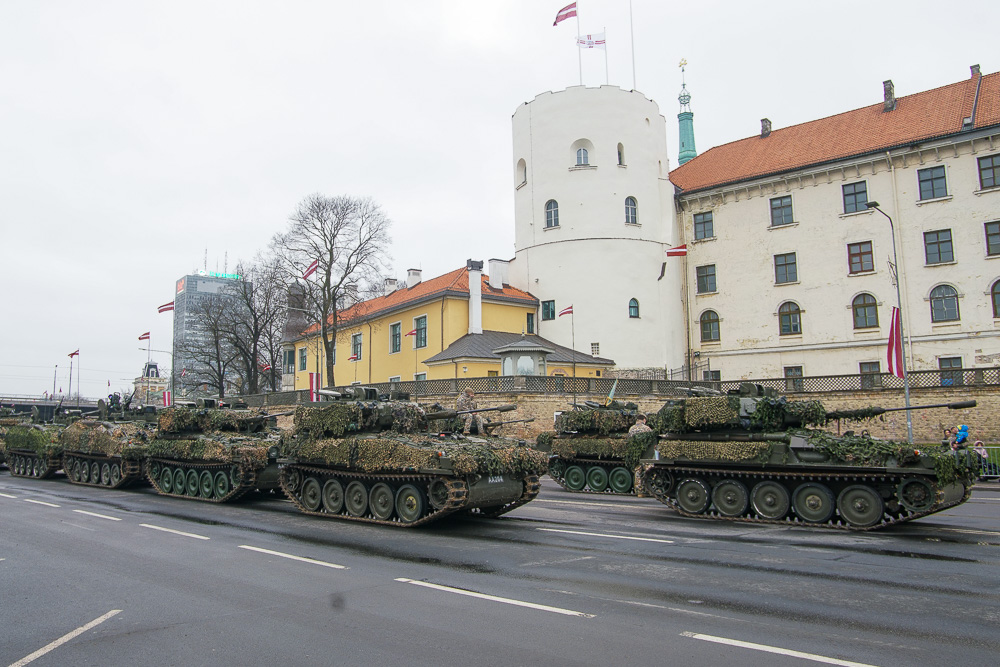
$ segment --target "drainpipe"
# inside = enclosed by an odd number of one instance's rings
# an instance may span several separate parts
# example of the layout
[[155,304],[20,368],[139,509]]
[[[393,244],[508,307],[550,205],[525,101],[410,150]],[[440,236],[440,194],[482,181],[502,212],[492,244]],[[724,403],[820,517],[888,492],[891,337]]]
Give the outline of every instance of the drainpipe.
[[369,342],[368,365],[368,378],[367,383],[372,384],[372,361],[374,349],[374,341],[371,320],[367,322],[369,330]]

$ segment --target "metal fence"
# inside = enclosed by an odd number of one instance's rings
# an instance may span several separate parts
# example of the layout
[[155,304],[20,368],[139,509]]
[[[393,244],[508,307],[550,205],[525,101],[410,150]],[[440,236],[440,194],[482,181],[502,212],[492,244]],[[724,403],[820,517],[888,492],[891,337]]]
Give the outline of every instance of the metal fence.
[[987,456],[984,460],[981,475],[984,478],[994,480],[1000,480],[1000,446],[990,446],[985,448],[987,452]]

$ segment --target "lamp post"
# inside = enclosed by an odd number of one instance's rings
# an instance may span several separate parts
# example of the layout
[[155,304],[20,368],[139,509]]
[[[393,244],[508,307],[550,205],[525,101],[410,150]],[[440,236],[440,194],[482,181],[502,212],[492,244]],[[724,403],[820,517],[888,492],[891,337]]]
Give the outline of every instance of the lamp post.
[[900,343],[904,346],[901,354],[904,388],[904,396],[906,411],[907,435],[908,442],[912,445],[913,439],[912,418],[910,409],[910,397],[908,375],[906,360],[906,350],[903,333],[900,279],[900,267],[898,262],[893,221],[889,215],[882,211],[877,201],[867,201],[866,208],[875,210],[886,217],[889,221],[893,252],[893,259],[896,275],[896,285],[897,307],[899,314],[899,327]]

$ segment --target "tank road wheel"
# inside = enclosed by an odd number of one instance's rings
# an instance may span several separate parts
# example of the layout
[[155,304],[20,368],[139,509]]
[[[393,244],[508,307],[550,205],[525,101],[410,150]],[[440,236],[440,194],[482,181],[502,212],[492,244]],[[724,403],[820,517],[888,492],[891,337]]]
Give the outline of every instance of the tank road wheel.
[[322,503],[327,512],[333,514],[339,514],[343,508],[344,502],[344,488],[340,481],[336,479],[330,479],[325,482],[322,491]]
[[355,480],[348,484],[345,493],[345,505],[348,512],[351,516],[360,517],[367,513],[368,505],[368,494],[367,490],[362,482]]
[[447,503],[449,493],[446,483],[439,479],[435,479],[430,483],[428,490],[428,501],[432,508],[436,510],[441,510]]
[[182,468],[178,468],[173,471],[173,493],[177,495],[184,495],[186,484],[186,473]]
[[700,479],[694,478],[688,478],[681,481],[678,486],[676,497],[678,505],[686,512],[694,514],[701,514],[708,508],[711,495],[708,487],[706,483]]
[[226,472],[220,471],[215,474],[214,479],[214,492],[216,498],[222,498],[229,494],[231,487],[229,476]]
[[159,462],[154,461],[149,464],[148,469],[151,477],[157,480],[160,476],[161,470],[161,466]]
[[728,479],[716,485],[712,492],[712,500],[716,509],[722,516],[731,517],[739,517],[746,513],[749,503],[749,496],[745,485],[740,481]]
[[628,469],[619,466],[613,469],[608,476],[608,483],[613,492],[620,493],[627,493],[632,490],[633,482],[633,474]]
[[566,463],[555,457],[551,457],[549,461],[548,472],[551,477],[558,480],[563,477],[566,466]]
[[388,520],[393,514],[395,499],[395,495],[389,485],[384,483],[377,483],[372,488],[369,494],[369,503],[371,510],[375,517],[381,520]]
[[761,518],[775,520],[783,518],[789,512],[790,501],[788,491],[780,484],[773,481],[764,481],[755,485],[751,493],[751,503],[754,510]]
[[818,483],[806,483],[799,486],[794,492],[792,497],[795,513],[803,520],[812,523],[823,523],[829,520],[835,508],[834,496],[826,486]]
[[167,466],[163,466],[159,479],[159,483],[160,487],[164,493],[171,494],[173,491],[173,471]]
[[185,483],[184,487],[186,495],[193,497],[197,497],[199,492],[199,474],[196,470],[192,469],[185,474]]
[[874,525],[880,521],[884,512],[884,505],[881,498],[875,490],[862,485],[853,485],[844,489],[838,497],[837,506],[842,518],[853,527],[866,528]]
[[597,492],[602,492],[606,490],[608,486],[608,473],[602,466],[593,466],[588,469],[586,474],[587,478],[587,483],[591,490]]
[[110,466],[110,486],[116,486],[120,483],[122,478],[121,469],[120,465],[116,463]]
[[643,483],[646,488],[655,495],[666,495],[673,487],[674,480],[672,475],[669,471],[664,469],[652,468],[643,475]]
[[924,479],[911,477],[901,481],[897,489],[897,495],[900,502],[906,509],[917,512],[929,509],[935,503],[935,495],[933,487],[930,482]]
[[422,517],[425,509],[425,505],[423,495],[415,486],[408,484],[403,486],[396,492],[395,503],[396,512],[402,523],[407,524],[415,522]]
[[111,486],[111,469],[110,464],[104,463],[101,467],[101,484],[105,486]]
[[291,468],[288,472],[286,482],[288,488],[292,493],[297,492],[302,479],[300,471],[295,468]]
[[212,498],[214,490],[214,482],[212,473],[205,469],[199,476],[199,491],[202,498]]
[[79,463],[80,467],[80,480],[85,484],[90,483],[90,465],[86,461]]
[[92,484],[99,484],[101,479],[101,468],[99,463],[95,461],[91,464],[90,469],[90,476]]
[[81,464],[79,460],[74,459],[71,470],[71,476],[73,480],[77,482],[81,481]]
[[230,479],[233,486],[237,487],[241,485],[243,480],[243,472],[241,468],[238,464],[234,464],[230,470]]
[[322,491],[319,481],[313,477],[307,477],[303,483],[301,495],[302,503],[307,510],[313,512],[318,511],[321,505],[322,499]]
[[564,482],[567,488],[574,491],[579,491],[583,489],[586,483],[586,476],[582,468],[578,466],[569,466],[564,473]]
[[40,477],[44,469],[41,459],[35,458],[32,463],[32,476],[36,477]]

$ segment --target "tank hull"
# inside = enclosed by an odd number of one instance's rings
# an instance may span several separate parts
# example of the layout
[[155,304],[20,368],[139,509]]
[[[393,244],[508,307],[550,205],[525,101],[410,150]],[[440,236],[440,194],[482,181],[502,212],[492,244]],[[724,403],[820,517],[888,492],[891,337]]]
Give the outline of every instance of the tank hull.
[[62,467],[62,453],[51,453],[47,455],[42,455],[31,449],[9,449],[5,452],[10,475],[17,477],[43,479],[53,477]]
[[623,460],[618,459],[554,456],[550,456],[548,475],[565,490],[574,493],[589,493],[594,494],[636,496],[636,488],[634,471],[629,469]]
[[69,482],[80,485],[115,489],[124,488],[142,480],[144,476],[143,461],[138,459],[125,459],[120,456],[115,456],[73,451],[64,451],[62,464]]

